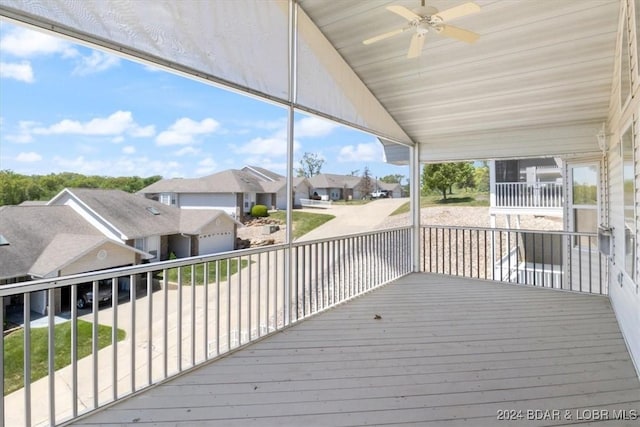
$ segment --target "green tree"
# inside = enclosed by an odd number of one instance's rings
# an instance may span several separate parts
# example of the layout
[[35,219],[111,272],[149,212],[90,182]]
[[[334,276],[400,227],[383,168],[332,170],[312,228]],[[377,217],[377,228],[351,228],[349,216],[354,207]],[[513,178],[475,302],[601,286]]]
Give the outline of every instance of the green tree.
[[387,175],[382,177],[379,179],[381,182],[388,183],[395,183],[400,184],[403,179],[404,179],[404,175],[398,174],[390,174],[392,175]]
[[489,168],[486,163],[481,166],[475,168],[474,173],[474,177],[475,187],[478,191],[483,192],[489,192]]
[[361,191],[363,195],[367,195],[371,193],[373,191],[374,183],[369,170],[368,166],[365,166],[359,186]]
[[16,205],[28,200],[49,200],[65,188],[94,188],[117,189],[133,193],[161,179],[161,176],[154,176],[146,178],[135,177],[121,177],[87,176],[81,174],[65,172],[57,174],[39,175],[23,175],[7,170],[0,170],[0,205]]
[[317,153],[313,153],[305,152],[302,158],[299,162],[300,166],[296,171],[298,177],[305,177],[309,178],[319,174],[325,161],[324,159],[320,157]]
[[458,163],[451,163],[429,164],[425,165],[423,169],[422,180],[422,190],[424,194],[428,190],[434,190],[440,192],[445,200],[447,199],[447,191],[451,194],[453,186],[466,187],[473,182],[473,168],[471,164],[466,162],[460,162]]

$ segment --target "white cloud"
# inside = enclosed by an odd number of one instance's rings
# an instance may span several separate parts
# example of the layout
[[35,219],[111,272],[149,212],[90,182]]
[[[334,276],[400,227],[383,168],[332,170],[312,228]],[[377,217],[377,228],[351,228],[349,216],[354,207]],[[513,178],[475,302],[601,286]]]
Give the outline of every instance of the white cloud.
[[211,118],[206,118],[199,122],[188,118],[180,118],[166,130],[162,132],[157,136],[156,141],[157,145],[161,146],[174,145],[186,145],[196,143],[195,137],[198,135],[204,135],[213,133],[219,129],[220,125],[217,121]]
[[[262,155],[268,157],[277,157],[286,155],[287,151],[287,142],[286,138],[279,138],[275,137],[267,138],[258,137],[239,147],[234,147],[234,151],[239,154]],[[299,150],[300,144],[298,141],[294,141],[294,152]]]
[[20,81],[27,83],[33,83],[35,80],[33,70],[30,63],[27,61],[23,61],[19,63],[14,63],[0,62],[0,78],[5,78],[12,79]]
[[25,143],[29,143],[33,141],[31,130],[33,127],[38,125],[38,123],[33,121],[19,121],[19,129],[18,133],[14,134],[7,134],[6,139],[11,142],[24,144]]
[[97,51],[92,51],[91,55],[81,57],[72,73],[73,75],[80,76],[84,76],[105,71],[111,68],[118,66],[121,59],[113,55]]
[[16,161],[21,162],[36,162],[42,160],[42,156],[39,154],[35,152],[20,152],[16,158]]
[[339,126],[339,125],[328,120],[315,117],[305,117],[295,123],[294,133],[296,138],[311,137],[319,137],[328,135]]
[[2,27],[7,28],[6,32],[0,39],[0,49],[3,53],[22,58],[30,58],[42,55],[47,55],[58,54],[64,57],[74,57],[78,55],[78,51],[68,42],[60,38],[47,35],[41,32],[35,31],[20,27],[8,25]]
[[342,147],[338,156],[338,162],[363,162],[372,161],[379,162],[384,161],[382,145],[376,142],[371,143],[364,143],[355,145],[349,145]]
[[142,127],[140,126],[135,126],[137,127],[131,129],[129,133],[133,137],[139,138],[146,137],[151,137],[155,135],[155,126],[153,125],[150,125]]
[[131,112],[125,111],[118,111],[105,118],[95,118],[85,122],[67,119],[61,121],[48,127],[37,127],[30,130],[35,134],[45,135],[58,134],[75,134],[97,136],[119,136],[125,134],[135,137],[142,135],[148,136],[150,126],[142,127],[136,123]]
[[136,152],[136,148],[133,146],[126,146],[122,148],[122,152],[125,154],[133,154]]
[[191,146],[188,146],[172,153],[176,156],[195,155],[201,152],[202,151]]
[[217,163],[213,159],[212,157],[208,157],[198,162],[198,167],[195,172],[196,176],[208,175],[215,171],[217,167]]
[[154,175],[161,175],[165,177],[173,177],[184,176],[182,164],[174,161],[152,160],[146,157],[134,157],[130,156],[112,159],[94,160],[89,160],[83,156],[79,156],[72,158],[67,158],[60,156],[55,156],[51,161],[52,168],[57,169],[50,172],[73,171],[89,175],[121,176],[128,175],[135,175],[144,177]]

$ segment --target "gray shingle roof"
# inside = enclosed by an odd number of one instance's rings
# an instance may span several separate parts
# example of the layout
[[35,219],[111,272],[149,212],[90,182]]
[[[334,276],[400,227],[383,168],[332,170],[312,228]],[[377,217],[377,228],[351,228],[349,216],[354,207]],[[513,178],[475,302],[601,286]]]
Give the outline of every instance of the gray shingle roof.
[[190,179],[169,179],[159,181],[141,190],[139,194],[147,194],[167,192],[184,193],[251,193],[249,192],[264,193],[266,192],[262,185],[264,181],[259,180],[256,176],[248,172],[232,169],[230,169],[200,178]]
[[181,209],[180,228],[181,233],[195,235],[200,234],[202,229],[213,221],[219,218],[225,217],[227,220],[235,222],[239,227],[244,225],[236,221],[224,212],[225,211],[214,209]]
[[246,165],[242,170],[247,172],[252,173],[259,175],[265,179],[271,181],[276,181],[281,180],[286,178],[286,177],[264,168],[256,166]]
[[0,233],[9,241],[9,245],[0,246],[0,278],[7,278],[27,275],[40,255],[59,234],[70,233],[105,238],[100,232],[88,223],[70,207],[66,206],[5,206],[2,210],[0,216]]
[[362,179],[362,177],[358,176],[347,175],[329,174],[320,174],[312,177],[308,179],[310,183],[313,188],[347,188],[352,189],[358,186]]
[[[120,190],[102,189],[89,189],[77,188],[67,190],[78,198],[88,207],[119,230],[127,239],[132,239],[155,235],[175,234],[180,232],[180,208],[169,206],[153,200],[148,199],[140,195],[131,194]],[[155,210],[159,214],[154,214],[151,210]]]
[[55,236],[47,246],[40,254],[29,270],[29,273],[38,277],[45,277],[51,273],[61,269],[79,257],[93,249],[111,240],[104,236],[61,233]]

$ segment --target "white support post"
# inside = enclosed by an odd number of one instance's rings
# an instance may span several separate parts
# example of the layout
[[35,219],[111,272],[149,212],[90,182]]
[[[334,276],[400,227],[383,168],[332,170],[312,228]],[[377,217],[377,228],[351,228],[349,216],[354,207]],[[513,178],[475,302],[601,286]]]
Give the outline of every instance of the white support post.
[[420,244],[420,235],[421,231],[420,226],[421,219],[420,204],[420,165],[419,144],[416,143],[413,147],[410,147],[410,209],[412,221],[412,246],[411,250],[412,268],[412,272],[420,272],[421,259]]
[[293,254],[292,247],[292,237],[293,179],[294,126],[295,116],[294,104],[296,100],[297,52],[297,4],[295,0],[289,0],[289,26],[288,30],[289,50],[288,78],[289,88],[288,99],[289,103],[288,107],[287,148],[287,172],[286,195],[287,199],[286,208],[286,235],[285,239],[287,246],[285,253],[284,264],[284,301],[283,324],[286,325],[290,323],[291,287],[294,275],[292,258]]
[[490,207],[496,207],[496,179],[495,160],[490,160],[488,163],[490,175],[489,174],[490,186]]

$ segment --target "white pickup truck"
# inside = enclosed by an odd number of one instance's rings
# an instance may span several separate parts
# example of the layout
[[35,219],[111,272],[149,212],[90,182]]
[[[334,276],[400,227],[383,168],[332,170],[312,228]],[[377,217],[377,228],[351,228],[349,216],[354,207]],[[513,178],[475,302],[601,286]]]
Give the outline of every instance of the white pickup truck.
[[374,199],[383,198],[387,198],[389,195],[387,190],[380,190],[371,193],[371,198]]

